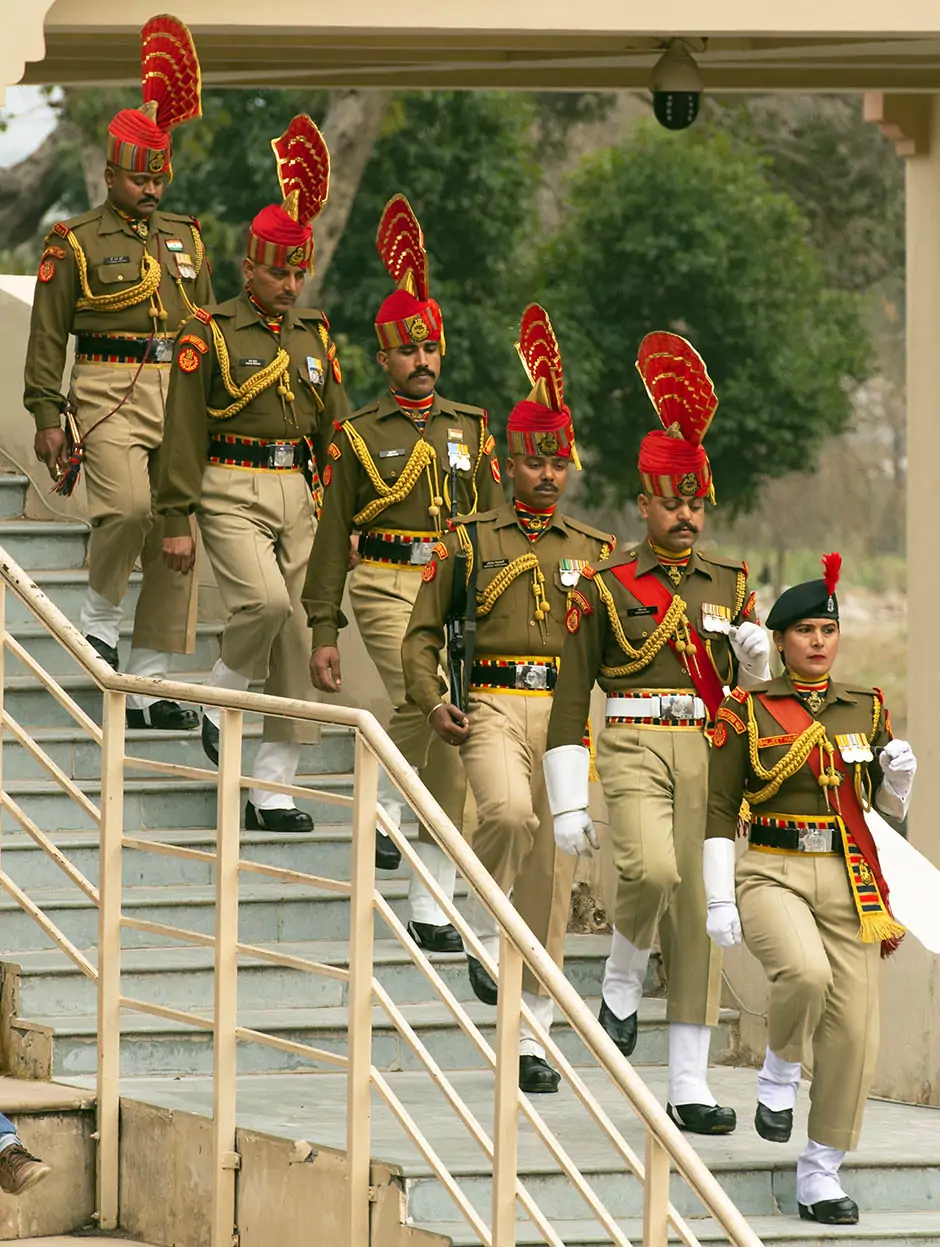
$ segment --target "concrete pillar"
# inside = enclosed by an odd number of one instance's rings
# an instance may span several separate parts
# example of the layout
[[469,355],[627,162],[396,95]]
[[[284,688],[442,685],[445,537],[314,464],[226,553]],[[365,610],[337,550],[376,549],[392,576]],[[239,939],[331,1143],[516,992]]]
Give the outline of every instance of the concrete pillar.
[[909,131],[920,130],[913,152],[906,154],[908,479],[907,486],[908,647],[909,734],[919,762],[910,826],[912,842],[935,862],[940,860],[940,680],[940,577],[937,573],[940,494],[940,248],[940,95],[922,96]]

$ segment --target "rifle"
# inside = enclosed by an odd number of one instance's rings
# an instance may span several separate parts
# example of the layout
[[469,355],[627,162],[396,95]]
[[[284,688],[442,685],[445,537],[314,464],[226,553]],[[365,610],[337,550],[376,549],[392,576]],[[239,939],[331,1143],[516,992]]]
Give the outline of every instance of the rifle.
[[[451,701],[462,711],[467,712],[469,679],[475,647],[476,621],[476,589],[478,565],[476,524],[465,524],[470,541],[473,557],[469,580],[467,574],[467,551],[460,545],[455,557],[453,592],[449,610],[445,619],[447,670]],[[451,520],[457,520],[457,465],[451,464]]]

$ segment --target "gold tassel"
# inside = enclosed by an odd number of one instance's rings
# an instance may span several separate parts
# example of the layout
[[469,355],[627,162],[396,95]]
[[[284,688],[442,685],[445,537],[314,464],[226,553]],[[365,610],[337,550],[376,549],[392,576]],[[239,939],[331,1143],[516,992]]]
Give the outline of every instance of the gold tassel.
[[887,913],[881,914],[866,914],[861,917],[858,936],[861,941],[867,943],[880,943],[886,940],[900,939],[906,932],[906,928],[900,924]]
[[596,752],[595,743],[590,718],[588,718],[585,729],[583,741],[589,752],[589,782],[594,783],[599,782],[600,777],[596,767]]
[[570,453],[571,463],[577,471],[582,471],[582,466],[574,439],[572,439],[570,445]]

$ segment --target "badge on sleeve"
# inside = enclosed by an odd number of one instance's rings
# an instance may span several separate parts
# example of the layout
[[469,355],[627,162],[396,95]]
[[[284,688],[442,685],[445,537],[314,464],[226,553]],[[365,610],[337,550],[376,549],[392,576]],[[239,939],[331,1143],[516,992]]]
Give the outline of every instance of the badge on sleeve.
[[447,546],[442,542],[436,542],[433,547],[433,555],[440,560],[446,559],[448,556]]
[[327,488],[331,482],[333,474],[333,466],[331,462],[326,464],[323,474],[322,481],[324,488]]
[[433,558],[432,560],[426,563],[422,571],[422,582],[429,583],[436,577],[438,564]]
[[501,475],[498,461],[494,456],[490,461],[490,466],[493,479],[497,484],[501,484]]
[[582,616],[582,612],[577,605],[572,604],[568,609],[565,616],[565,626],[568,633],[572,635],[576,634],[581,626]]
[[179,353],[177,360],[177,364],[180,370],[186,373],[193,373],[198,369],[200,362],[200,354],[191,346],[185,346]]
[[721,749],[726,744],[728,737],[728,731],[725,722],[718,722],[715,727],[712,734],[712,743],[715,748]]
[[492,455],[495,448],[495,439],[492,434],[488,434],[483,445],[483,455]]
[[340,447],[334,442],[330,442],[328,449],[328,455],[334,460],[338,460],[341,456],[342,453]]
[[55,277],[55,263],[52,257],[46,256],[40,263],[38,271],[38,280],[43,283],[48,283]]

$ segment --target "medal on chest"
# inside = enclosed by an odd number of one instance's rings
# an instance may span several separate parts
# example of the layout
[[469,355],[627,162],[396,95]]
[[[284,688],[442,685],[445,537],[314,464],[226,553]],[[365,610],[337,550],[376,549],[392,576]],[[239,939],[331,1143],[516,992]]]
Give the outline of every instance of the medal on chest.
[[461,441],[449,441],[447,445],[449,467],[452,469],[469,470],[471,465],[469,446]]
[[196,272],[191,256],[184,252],[173,255],[176,265],[177,273],[180,279],[185,280],[195,280],[196,276]]
[[312,386],[322,386],[324,379],[324,368],[322,362],[316,357],[306,356],[306,365],[307,379]]
[[588,565],[588,560],[566,558],[559,560],[559,573],[562,586],[568,589],[576,587],[583,571]]
[[834,738],[836,746],[839,750],[845,764],[866,763],[873,760],[873,754],[866,735],[862,733],[849,733],[845,734],[836,734]]
[[722,633],[727,635],[731,624],[732,613],[730,608],[721,604],[703,603],[701,610],[702,624],[703,631],[711,633]]

